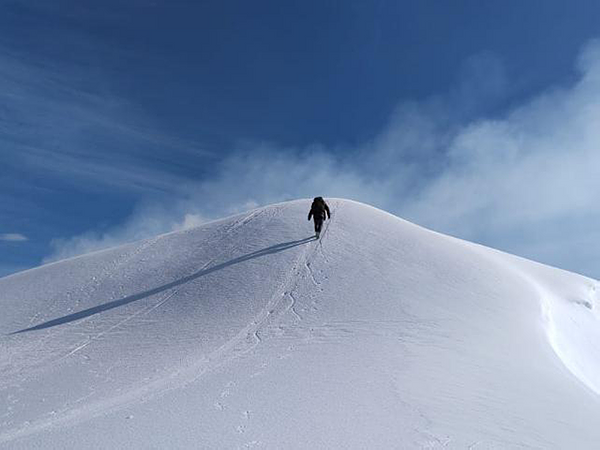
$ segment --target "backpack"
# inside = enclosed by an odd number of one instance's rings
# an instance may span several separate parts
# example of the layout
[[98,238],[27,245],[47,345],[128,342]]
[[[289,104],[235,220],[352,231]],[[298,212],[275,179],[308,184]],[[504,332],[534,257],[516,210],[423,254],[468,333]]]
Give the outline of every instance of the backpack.
[[325,202],[323,198],[321,197],[316,197],[313,201],[311,208],[312,211],[314,216],[318,218],[321,218],[321,220],[324,220],[326,216],[325,207]]

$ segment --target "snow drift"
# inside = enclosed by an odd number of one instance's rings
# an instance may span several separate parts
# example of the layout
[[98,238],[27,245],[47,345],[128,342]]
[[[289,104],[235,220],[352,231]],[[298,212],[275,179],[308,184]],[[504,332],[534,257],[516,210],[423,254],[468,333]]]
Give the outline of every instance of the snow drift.
[[596,448],[600,438],[600,350],[599,301],[594,280],[426,230],[377,209],[347,200],[331,200],[332,214],[320,241],[313,240],[311,225],[305,220],[310,202],[303,200],[269,206],[195,228],[55,263],[0,279],[0,448]]

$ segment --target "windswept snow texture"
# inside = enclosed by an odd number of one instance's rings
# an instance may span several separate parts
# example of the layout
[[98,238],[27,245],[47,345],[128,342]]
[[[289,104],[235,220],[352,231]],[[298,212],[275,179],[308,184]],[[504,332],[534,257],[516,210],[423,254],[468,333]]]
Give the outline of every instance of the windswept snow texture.
[[195,228],[33,269],[0,279],[0,448],[297,448],[596,449],[600,442],[600,307],[596,281],[423,229],[372,207],[344,200],[330,200],[332,214],[319,241],[312,238],[312,224],[305,220],[311,202],[304,200],[270,206]]

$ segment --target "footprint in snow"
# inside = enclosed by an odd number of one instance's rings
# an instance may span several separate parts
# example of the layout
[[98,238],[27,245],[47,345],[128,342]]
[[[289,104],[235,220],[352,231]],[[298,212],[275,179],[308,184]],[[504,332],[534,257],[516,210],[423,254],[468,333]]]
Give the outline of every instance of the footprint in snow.
[[225,407],[222,403],[218,402],[215,402],[214,405],[215,409],[222,411],[226,408]]
[[575,299],[574,301],[573,299],[573,303],[584,306],[585,307],[590,310],[594,309],[593,308],[593,304],[588,300],[579,299]]

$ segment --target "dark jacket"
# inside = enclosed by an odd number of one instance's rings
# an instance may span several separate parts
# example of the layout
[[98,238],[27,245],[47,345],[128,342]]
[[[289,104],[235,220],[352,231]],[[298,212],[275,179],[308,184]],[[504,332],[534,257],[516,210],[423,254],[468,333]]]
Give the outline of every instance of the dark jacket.
[[330,211],[328,206],[322,197],[316,197],[313,201],[310,211],[308,215],[309,222],[312,216],[317,220],[323,220],[330,218]]

